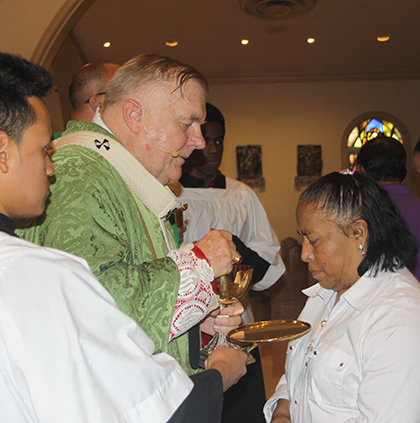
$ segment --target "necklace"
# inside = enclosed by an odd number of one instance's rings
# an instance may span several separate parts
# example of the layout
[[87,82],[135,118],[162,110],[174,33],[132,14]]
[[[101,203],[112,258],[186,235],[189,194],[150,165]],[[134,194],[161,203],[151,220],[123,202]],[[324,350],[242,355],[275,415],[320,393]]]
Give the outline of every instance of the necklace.
[[308,345],[306,355],[314,351],[319,342],[322,333],[328,322],[328,319],[334,306],[335,302],[333,299],[337,296],[333,294],[328,300],[326,304],[320,321],[316,328],[310,341]]

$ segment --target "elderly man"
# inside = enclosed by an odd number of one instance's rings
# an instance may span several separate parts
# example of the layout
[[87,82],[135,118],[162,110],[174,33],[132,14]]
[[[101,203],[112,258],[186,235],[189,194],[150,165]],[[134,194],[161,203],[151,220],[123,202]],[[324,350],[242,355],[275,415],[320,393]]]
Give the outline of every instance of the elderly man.
[[85,65],[76,72],[72,79],[69,89],[69,97],[72,107],[71,120],[82,120],[91,122],[97,110],[103,105],[105,97],[110,81],[120,66],[112,62],[102,61],[95,61]]
[[173,358],[164,353],[153,355],[154,345],[144,332],[127,316],[120,312],[112,298],[91,273],[85,261],[66,253],[32,244],[20,239],[14,234],[12,218],[32,217],[43,212],[50,185],[48,178],[55,172],[48,154],[52,134],[50,116],[41,98],[47,94],[52,85],[51,77],[45,70],[16,56],[0,53],[0,242],[0,420],[4,422],[88,422],[111,421],[142,422],[215,422],[220,420],[222,383],[225,390],[244,373],[246,356],[242,352],[226,348],[218,349],[207,360],[208,371],[188,377]]
[[[171,59],[147,53],[132,59],[119,69],[112,80],[105,101],[102,114],[94,116],[94,123],[72,121],[57,144],[53,159],[56,170],[57,181],[52,187],[51,203],[41,224],[35,226],[24,234],[26,238],[42,245],[52,246],[83,257],[87,260],[93,272],[115,299],[120,308],[137,322],[155,342],[157,351],[170,353],[190,375],[198,365],[198,332],[190,332],[189,338],[186,331],[204,319],[218,305],[210,284],[213,278],[229,272],[237,253],[231,235],[228,231],[212,231],[194,244],[177,249],[174,240],[174,235],[167,219],[181,204],[166,185],[171,180],[181,177],[181,166],[194,149],[205,147],[200,128],[205,118],[205,96],[207,85],[205,78],[195,69]],[[240,323],[241,304],[223,309],[228,318],[216,317],[214,329],[225,331]]]

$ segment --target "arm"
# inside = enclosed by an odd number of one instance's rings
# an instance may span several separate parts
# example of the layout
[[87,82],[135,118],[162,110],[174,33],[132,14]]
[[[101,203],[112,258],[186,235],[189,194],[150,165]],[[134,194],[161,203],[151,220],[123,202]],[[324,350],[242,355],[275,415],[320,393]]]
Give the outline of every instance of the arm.
[[420,413],[420,405],[418,401],[420,394],[420,370],[418,364],[418,351],[420,347],[420,333],[417,322],[420,318],[419,300],[402,293],[396,304],[393,300],[392,309],[383,306],[370,315],[366,330],[363,336],[363,345],[361,345],[362,363],[361,382],[357,392],[357,401],[361,416],[355,419],[349,419],[346,423],[378,422],[397,423],[401,421],[410,422],[416,422]]
[[290,423],[289,401],[288,396],[289,396],[288,391],[287,381],[285,375],[283,375],[280,380],[276,387],[276,389],[272,396],[270,397],[264,406],[263,412],[267,423]]
[[223,346],[220,346],[210,354],[205,363],[205,370],[214,369],[218,370],[221,373],[223,382],[223,392],[227,391],[232,385],[236,384],[241,377],[246,374],[246,368],[247,354],[240,350]]
[[[162,236],[155,217],[141,202],[136,204],[132,194],[117,172],[106,160],[87,149],[79,147],[65,147],[54,154],[57,181],[52,188],[52,202],[48,207],[46,220],[40,225],[25,233],[24,237],[40,244],[55,247],[85,258],[95,274],[116,300],[120,308],[138,322],[155,342],[157,351],[166,351],[172,354],[180,354],[176,346],[173,352],[167,344],[174,335],[171,331],[177,299],[185,293],[185,284],[193,287],[200,285],[200,305],[195,304],[189,309],[202,313],[195,317],[188,316],[187,325],[177,336],[202,319],[213,303],[211,289],[205,288],[214,277],[204,278],[200,274],[188,275],[186,282],[184,271],[170,258],[165,258],[167,247],[162,241]],[[234,245],[226,234],[221,235],[221,231],[215,231],[201,243],[216,273],[225,271],[231,267],[230,256],[234,256]],[[180,284],[180,269],[182,279]]]
[[205,364],[206,368],[204,372],[191,376],[194,383],[194,388],[190,394],[169,421],[169,423],[212,423],[220,420],[221,418],[223,399],[223,392],[238,381],[246,372],[246,355],[242,351],[224,347],[219,347],[211,354]]
[[[79,147],[65,147],[55,153],[53,158],[56,169],[56,181],[51,187],[51,202],[47,207],[46,218],[41,225],[32,228],[23,234],[25,238],[42,245],[53,247],[82,257],[87,260],[92,271],[117,302],[121,310],[126,313],[142,326],[156,344],[157,351],[166,351],[172,317],[179,286],[179,271],[173,260],[167,257],[159,243],[155,243],[160,257],[154,261],[142,224],[139,212],[129,190],[114,168],[104,159],[87,149]],[[144,216],[147,224],[151,224],[147,209]]]
[[277,406],[272,415],[271,423],[291,423],[290,417],[289,406],[289,400],[284,399],[280,399],[277,405]]
[[190,376],[194,384],[193,390],[180,406],[168,422],[169,423],[213,423],[221,420],[223,397],[223,388],[222,375],[216,370],[209,370]]
[[[68,422],[83,421],[119,421],[136,422],[141,421],[166,422],[192,389],[192,383],[176,362],[166,354],[153,355],[154,344],[133,321],[117,309],[112,298],[96,280],[84,264],[61,252],[49,251],[32,246],[26,255],[21,244],[16,255],[20,256],[0,278],[0,307],[2,315],[0,322],[0,360],[6,367],[15,396],[19,396],[35,420]],[[3,414],[5,410],[0,410],[0,421],[10,420]]]
[[270,265],[270,263],[261,257],[254,251],[246,246],[238,237],[234,235],[233,238],[237,251],[241,254],[242,258],[241,264],[248,265],[252,266],[254,268],[252,282],[253,285],[258,282],[262,280],[266,273]]

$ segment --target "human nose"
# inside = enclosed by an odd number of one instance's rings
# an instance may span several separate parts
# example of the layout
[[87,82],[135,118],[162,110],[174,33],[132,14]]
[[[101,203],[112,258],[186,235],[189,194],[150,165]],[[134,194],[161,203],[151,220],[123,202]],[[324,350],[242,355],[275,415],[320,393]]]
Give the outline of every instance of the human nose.
[[313,260],[313,254],[311,244],[310,246],[309,241],[305,240],[304,240],[302,244],[301,259],[304,262],[308,262],[312,260]]
[[207,152],[208,154],[213,153],[217,153],[217,146],[215,142],[213,141],[206,141],[206,146]]
[[203,137],[201,130],[201,126],[198,126],[198,128],[194,128],[194,132],[191,136],[189,140],[190,145],[192,145],[197,149],[202,149],[206,146],[206,142],[204,138]]
[[54,175],[55,171],[55,168],[53,164],[52,163],[51,159],[49,155],[47,155],[46,158],[46,165],[47,175],[48,177]]

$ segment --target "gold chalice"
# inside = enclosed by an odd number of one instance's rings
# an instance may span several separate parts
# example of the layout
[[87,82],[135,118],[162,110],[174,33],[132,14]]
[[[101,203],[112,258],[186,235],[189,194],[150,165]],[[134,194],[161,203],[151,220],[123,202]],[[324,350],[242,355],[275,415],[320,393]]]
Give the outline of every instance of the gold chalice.
[[[252,278],[253,270],[253,266],[234,264],[231,272],[227,274],[215,279],[216,291],[219,296],[220,309],[221,309],[241,299],[248,291],[250,287]],[[226,335],[222,333],[216,332],[212,339],[200,352],[200,367],[204,368],[204,363],[207,358],[214,349],[221,345],[229,346]]]

